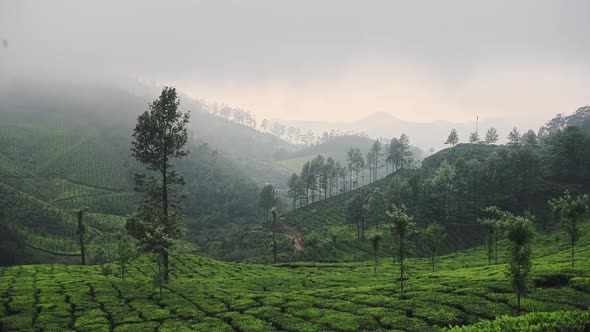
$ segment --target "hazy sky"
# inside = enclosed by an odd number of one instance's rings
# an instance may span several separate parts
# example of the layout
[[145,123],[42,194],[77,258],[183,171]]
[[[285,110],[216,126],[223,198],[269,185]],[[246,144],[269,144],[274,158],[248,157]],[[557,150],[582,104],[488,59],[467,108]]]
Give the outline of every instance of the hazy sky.
[[535,127],[559,112],[570,112],[590,102],[590,1],[540,1],[473,1],[275,1],[18,1],[0,0],[0,40],[7,40],[6,48],[0,42],[0,71],[24,74],[30,77],[53,77],[59,73],[87,78],[111,74],[140,79],[147,82],[176,85],[192,96],[248,109],[263,117],[341,121],[358,119],[377,111],[389,112],[405,120],[420,121],[440,120],[471,121],[478,113],[482,118],[507,117],[521,123],[528,117]]

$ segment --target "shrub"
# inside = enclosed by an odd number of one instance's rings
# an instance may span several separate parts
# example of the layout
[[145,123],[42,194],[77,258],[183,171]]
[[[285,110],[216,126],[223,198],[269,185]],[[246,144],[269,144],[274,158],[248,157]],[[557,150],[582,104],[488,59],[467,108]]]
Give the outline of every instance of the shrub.
[[518,317],[503,316],[493,321],[483,321],[474,325],[465,327],[454,327],[446,331],[462,331],[467,332],[474,331],[568,331],[572,332],[579,331],[588,331],[590,328],[590,312],[586,311],[559,311],[555,312],[551,312],[531,313]]

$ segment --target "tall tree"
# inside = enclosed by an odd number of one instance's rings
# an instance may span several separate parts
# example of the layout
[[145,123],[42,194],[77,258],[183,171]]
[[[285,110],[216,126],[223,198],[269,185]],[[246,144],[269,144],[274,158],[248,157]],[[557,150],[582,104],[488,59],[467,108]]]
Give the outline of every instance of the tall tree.
[[116,258],[119,264],[120,269],[121,277],[124,281],[127,265],[130,260],[134,258],[136,253],[135,248],[135,244],[132,237],[127,234],[123,233],[119,233],[115,235],[116,245],[117,254],[116,252]]
[[153,232],[157,229],[169,240],[161,243],[167,245],[161,248],[162,261],[164,266],[163,277],[166,283],[169,279],[169,251],[174,242],[182,235],[182,224],[181,202],[186,198],[186,194],[172,192],[173,187],[184,184],[184,178],[175,171],[172,162],[173,158],[181,158],[188,155],[188,151],[183,149],[188,139],[187,126],[189,119],[189,112],[183,113],[178,110],[179,102],[175,88],[164,87],[160,96],[149,105],[149,110],[140,115],[133,133],[132,156],[149,170],[159,173],[159,180],[153,175],[136,174],[134,180],[136,190],[144,193],[144,203],[127,222],[134,224],[129,226],[140,233],[129,232],[146,245],[146,232]]
[[451,216],[453,199],[457,190],[457,174],[455,168],[445,160],[435,172],[433,176],[424,181],[423,186],[423,198],[427,201],[425,206],[427,210],[430,210],[432,218],[440,217],[442,222],[447,223],[450,215]]
[[324,173],[325,163],[325,159],[322,155],[318,155],[311,161],[310,168],[310,186],[312,198],[312,202],[315,202],[315,191],[318,190],[318,199],[322,198],[321,197],[321,191]]
[[435,267],[436,257],[439,249],[443,242],[446,238],[446,233],[444,227],[437,223],[433,222],[423,231],[422,235],[422,239],[425,245],[431,260],[432,271],[435,272]]
[[369,157],[373,160],[367,161],[370,165],[371,165],[373,169],[371,173],[373,177],[370,182],[375,181],[376,181],[378,177],[377,174],[379,166],[381,161],[383,148],[381,142],[377,139],[373,144],[370,150]]
[[295,209],[296,207],[296,202],[299,197],[299,190],[298,185],[300,184],[300,180],[299,176],[295,173],[292,173],[291,177],[289,178],[288,185],[288,194],[292,199],[292,208]]
[[[497,206],[490,206],[482,209],[482,211],[488,216],[480,221],[488,230],[488,245],[493,242],[494,249],[493,247],[494,258],[495,264],[498,264],[498,247],[499,241],[502,235],[505,230],[505,225],[509,219],[513,217],[511,213],[500,210]],[[488,254],[490,254],[490,249],[488,246]],[[489,256],[488,258],[490,263]]]
[[410,138],[404,133],[402,133],[399,138],[398,141],[399,145],[398,146],[400,158],[399,163],[400,161],[400,168],[404,168],[408,162],[408,158],[413,154],[410,150]]
[[405,260],[409,252],[409,235],[413,232],[415,225],[412,218],[405,213],[405,207],[397,208],[394,204],[391,209],[386,212],[390,219],[390,228],[395,245],[394,248],[394,255],[399,264],[400,278],[400,299],[404,299],[404,282],[406,266],[405,265]]
[[486,228],[487,232],[487,236],[486,241],[487,247],[488,265],[492,265],[492,260],[495,256],[496,264],[498,255],[497,250],[497,245],[494,251],[494,244],[497,243],[499,228],[500,228],[499,221],[494,219],[490,219],[486,218],[487,219],[482,219],[477,221]]
[[515,145],[517,145],[521,143],[521,135],[519,131],[516,127],[514,127],[508,136],[508,144]]
[[379,226],[385,224],[387,221],[387,216],[385,212],[388,210],[388,206],[387,199],[384,192],[381,188],[375,188],[371,194],[369,199],[368,204],[367,216],[369,221],[375,225],[375,231],[379,231]]
[[381,233],[377,232],[371,234],[370,239],[372,244],[373,254],[373,273],[376,274],[378,263],[378,256],[380,244],[380,242],[383,236]]
[[77,233],[79,236],[79,244],[80,248],[81,264],[85,266],[85,248],[86,226],[83,220],[84,213],[89,209],[86,208],[82,208],[77,211]]
[[353,190],[352,183],[352,174],[356,164],[355,153],[355,149],[351,147],[348,151],[346,157],[349,179],[349,191]]
[[459,141],[458,133],[456,129],[452,129],[445,143],[443,144],[450,144],[451,146],[455,146]]
[[347,174],[347,168],[343,167],[340,167],[339,170],[338,176],[342,181],[341,180],[342,186],[342,191],[343,193],[346,192],[346,188],[347,178],[346,180]]
[[333,190],[334,177],[335,178],[336,177],[337,173],[336,163],[333,157],[328,157],[324,166],[324,198],[328,198],[327,197],[329,193],[330,198]]
[[523,144],[530,146],[534,146],[538,144],[538,141],[536,133],[531,129],[529,129],[526,133],[522,135],[521,140]]
[[517,297],[517,310],[516,314],[519,315],[521,310],[521,297],[527,294],[528,288],[528,280],[532,264],[531,257],[531,250],[530,245],[534,237],[534,230],[533,223],[528,219],[524,217],[519,217],[511,216],[506,223],[506,236],[511,245],[509,259],[508,270],[511,280],[512,286],[516,293]]
[[302,168],[301,175],[301,179],[304,181],[305,185],[306,205],[310,204],[309,203],[309,191],[313,177],[310,169],[311,165],[310,161],[306,161],[308,162],[305,162]]
[[553,199],[549,202],[550,206],[553,211],[559,211],[560,215],[559,218],[561,221],[561,228],[568,234],[569,238],[571,253],[571,265],[573,271],[575,264],[575,246],[581,235],[582,231],[580,223],[589,210],[590,198],[588,195],[578,195],[576,198],[572,197],[570,193],[566,191],[559,199]]
[[273,260],[273,264],[277,264],[277,250],[276,229],[276,225],[277,219],[279,216],[279,212],[278,208],[274,207],[273,207],[271,212],[272,212],[273,219],[272,224],[272,240]]
[[496,128],[492,127],[487,130],[485,137],[485,142],[488,144],[494,144],[498,141],[499,137]]
[[264,186],[261,190],[258,205],[263,209],[264,213],[265,221],[269,221],[269,213],[272,207],[276,205],[276,191],[272,185],[270,184]]
[[361,228],[364,221],[362,220],[365,218],[364,199],[361,194],[357,194],[347,203],[346,214],[346,218],[349,223],[355,223],[357,228],[357,239],[361,239]]
[[472,143],[478,143],[480,139],[479,136],[480,135],[476,132],[474,132],[470,134],[469,138],[469,142]]
[[354,157],[353,159],[354,161],[354,168],[356,180],[354,181],[355,187],[356,188],[358,188],[359,182],[359,174],[361,170],[365,167],[365,161],[361,152],[359,148],[355,148],[353,153]]

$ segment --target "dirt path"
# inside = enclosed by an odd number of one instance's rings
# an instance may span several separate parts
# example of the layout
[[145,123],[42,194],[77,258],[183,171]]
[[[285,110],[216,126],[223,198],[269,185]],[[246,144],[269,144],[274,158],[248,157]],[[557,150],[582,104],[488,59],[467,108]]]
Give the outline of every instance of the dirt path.
[[[295,250],[301,250],[304,248],[302,236],[302,232],[295,226],[285,222],[281,223],[283,224],[278,225],[277,229],[277,233],[284,234],[291,238],[293,241]],[[271,229],[261,227],[256,229],[257,231],[264,232],[272,232]]]
[[303,248],[302,232],[295,226],[287,223],[286,222],[281,225],[282,227],[283,233],[287,235],[294,240],[294,245],[295,249],[300,250],[304,249]]

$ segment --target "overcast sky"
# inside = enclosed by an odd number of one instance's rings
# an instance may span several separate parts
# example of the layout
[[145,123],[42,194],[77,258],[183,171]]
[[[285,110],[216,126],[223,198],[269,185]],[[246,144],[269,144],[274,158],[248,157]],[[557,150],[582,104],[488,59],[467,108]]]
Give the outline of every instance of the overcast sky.
[[248,109],[261,117],[307,120],[350,121],[378,111],[391,113],[402,119],[422,122],[434,120],[471,121],[477,114],[484,118],[505,117],[521,123],[528,118],[533,129],[557,113],[570,112],[590,102],[590,1],[513,1],[334,1],[22,1],[0,0],[0,40],[0,73],[17,73],[34,78],[73,75],[87,79],[101,75],[113,74],[152,83],[176,85],[192,96]]

